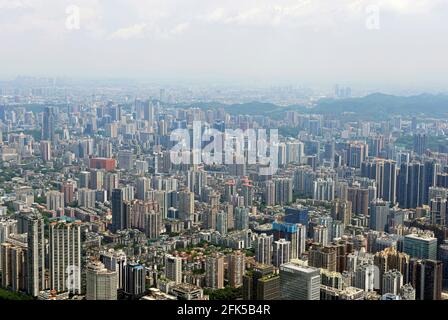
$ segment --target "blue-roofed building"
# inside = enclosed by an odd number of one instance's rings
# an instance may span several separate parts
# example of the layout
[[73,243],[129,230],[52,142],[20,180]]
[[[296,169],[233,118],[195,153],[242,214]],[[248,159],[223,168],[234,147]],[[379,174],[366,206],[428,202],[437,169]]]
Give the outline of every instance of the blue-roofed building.
[[308,225],[309,213],[307,208],[299,208],[285,207],[285,211],[284,222],[294,224],[301,224],[306,226]]

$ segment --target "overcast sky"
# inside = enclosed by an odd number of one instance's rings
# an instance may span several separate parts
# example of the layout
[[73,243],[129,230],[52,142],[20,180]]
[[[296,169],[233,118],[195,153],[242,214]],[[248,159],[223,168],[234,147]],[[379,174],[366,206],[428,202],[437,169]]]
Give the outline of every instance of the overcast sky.
[[[401,85],[448,86],[448,1],[442,0],[161,0],[0,0],[0,78],[18,75],[40,75],[88,77],[115,77],[216,80],[291,83],[372,83]],[[79,10],[79,26],[76,14]]]

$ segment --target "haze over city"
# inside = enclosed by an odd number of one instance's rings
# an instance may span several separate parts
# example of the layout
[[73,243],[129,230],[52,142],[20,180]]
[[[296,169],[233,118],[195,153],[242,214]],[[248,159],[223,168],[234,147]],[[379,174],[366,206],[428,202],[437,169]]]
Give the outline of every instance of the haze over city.
[[[91,310],[54,303],[50,309],[40,301],[84,301],[112,300],[96,310],[107,320],[116,306],[129,316],[158,314],[193,319],[242,316],[279,317],[281,312],[312,310],[305,318],[325,317],[321,312],[360,317],[374,309],[390,316],[381,301],[448,300],[448,41],[448,2],[444,0],[207,0],[0,0],[0,302],[0,316],[4,316],[4,300],[29,301],[33,308],[11,303],[16,315],[27,309],[37,314],[39,306],[46,306],[45,315],[63,317],[73,310],[92,316]],[[323,304],[367,300],[370,306],[358,313],[352,308],[326,308]],[[402,319],[413,309],[396,303]],[[310,308],[305,304],[312,299],[321,303]]]
[[448,45],[444,40],[447,30],[448,2],[441,0],[333,0],[228,1],[179,0],[123,1],[1,0],[0,5],[0,41],[2,45],[0,78],[9,79],[18,75],[35,76],[54,76],[88,78],[124,78],[162,80],[172,82],[225,83],[253,85],[301,84],[311,86],[330,86],[340,82],[349,84],[360,89],[397,92],[407,86],[418,92],[439,92],[446,84]]

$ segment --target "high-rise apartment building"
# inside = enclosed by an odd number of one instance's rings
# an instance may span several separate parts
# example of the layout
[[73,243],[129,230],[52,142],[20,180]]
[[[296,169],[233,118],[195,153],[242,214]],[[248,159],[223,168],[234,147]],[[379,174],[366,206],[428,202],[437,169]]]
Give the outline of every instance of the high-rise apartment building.
[[272,235],[268,236],[268,235],[263,233],[257,236],[255,242],[255,259],[258,263],[265,264],[271,264],[272,260],[272,247],[273,237]]
[[210,255],[206,259],[205,265],[206,277],[206,286],[213,289],[220,289],[224,288],[224,256],[218,253]]
[[27,225],[27,244],[28,246],[26,263],[27,267],[27,293],[35,297],[39,296],[39,292],[47,288],[45,274],[46,269],[45,262],[45,253],[44,220],[38,213],[24,217]]
[[274,241],[273,244],[273,253],[272,264],[277,267],[279,267],[283,264],[289,262],[291,259],[291,242],[284,239],[279,239],[278,241]]
[[182,259],[183,258],[170,255],[166,255],[165,258],[165,274],[166,278],[177,283],[181,283],[182,281]]
[[235,251],[227,256],[228,262],[228,275],[229,285],[234,288],[239,287],[243,284],[243,276],[245,272],[245,254],[240,251]]
[[68,291],[74,293],[81,293],[81,223],[77,221],[72,223],[61,221],[50,223],[49,230],[49,261],[50,283],[50,289],[59,292],[63,292]]
[[117,271],[112,271],[107,269],[101,262],[97,261],[92,261],[87,265],[86,270],[86,300],[117,300],[117,296],[118,276]]

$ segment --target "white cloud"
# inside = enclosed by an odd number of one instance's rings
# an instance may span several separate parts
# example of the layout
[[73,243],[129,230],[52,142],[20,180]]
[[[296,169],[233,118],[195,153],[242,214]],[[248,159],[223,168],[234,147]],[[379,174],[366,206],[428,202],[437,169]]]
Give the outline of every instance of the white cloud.
[[21,9],[34,7],[32,1],[28,0],[0,0],[0,9]]
[[190,23],[181,23],[177,25],[169,32],[174,35],[179,35],[183,33],[190,27]]
[[121,28],[111,34],[110,38],[113,39],[130,40],[128,39],[140,38],[144,36],[145,30],[147,26],[144,22],[139,24],[134,24],[134,25],[123,28]]
[[[175,74],[236,74],[246,77],[259,73],[267,77],[338,78],[353,77],[359,74],[359,78],[396,76],[406,80],[413,73],[418,74],[423,70],[432,70],[430,77],[446,78],[448,46],[441,39],[448,30],[446,23],[448,0],[194,0],[131,0],[121,1],[99,0],[0,0],[0,41],[3,45],[0,51],[0,60],[9,62],[0,72],[8,69],[11,73],[53,70],[61,75],[65,72],[94,73],[101,66],[107,71],[114,68],[114,61],[124,55],[129,57],[116,72],[136,73],[157,72],[163,75],[171,70]],[[366,31],[366,6],[378,5],[381,12],[381,30],[377,32]],[[66,9],[70,4],[80,7],[80,30],[65,29]],[[88,52],[84,60],[79,51]],[[134,40],[122,45],[122,40]]]

